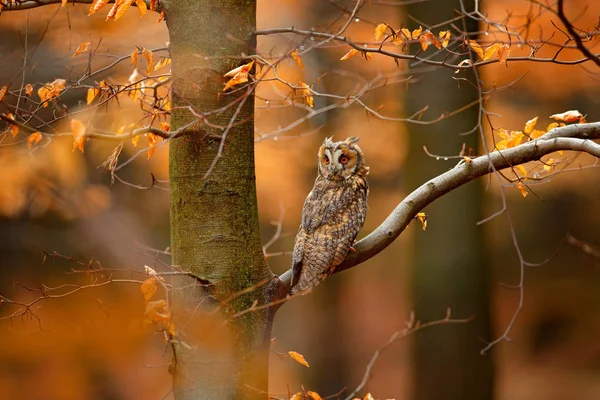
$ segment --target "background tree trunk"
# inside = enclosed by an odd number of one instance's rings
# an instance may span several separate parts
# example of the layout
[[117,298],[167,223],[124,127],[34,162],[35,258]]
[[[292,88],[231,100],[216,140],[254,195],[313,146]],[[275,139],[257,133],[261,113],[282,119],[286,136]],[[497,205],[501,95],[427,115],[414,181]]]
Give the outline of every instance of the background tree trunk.
[[[225,131],[201,125],[194,134],[170,141],[170,207],[172,263],[211,283],[207,287],[190,278],[180,278],[174,282],[173,304],[176,327],[182,331],[181,340],[189,346],[175,344],[174,389],[176,399],[237,399],[266,398],[258,390],[267,390],[269,343],[272,319],[267,312],[251,312],[225,323],[211,313],[211,309],[226,301],[221,313],[222,318],[249,308],[255,300],[262,305],[270,300],[263,286],[226,302],[231,296],[272,276],[263,256],[259,234],[255,179],[254,150],[253,95],[249,95],[234,122],[239,123],[228,130],[221,156],[209,176],[203,179],[219,152],[220,140],[216,137]],[[250,34],[255,30],[256,1],[220,0],[163,0],[171,42],[172,73],[174,82],[173,108],[191,106],[198,112],[207,112],[221,108],[244,95],[246,88],[232,94],[222,93],[225,81],[222,74],[250,60],[226,58],[230,56],[239,57],[255,53],[255,42]],[[178,129],[194,117],[186,109],[175,109],[172,116],[172,129]],[[222,113],[209,116],[211,123],[227,127],[239,103]],[[197,315],[205,311],[204,319]]]
[[[482,227],[475,224],[483,218],[482,209],[483,192],[481,181],[475,181],[451,193],[425,210],[430,219],[427,231],[416,233],[414,241],[414,297],[416,318],[425,321],[443,318],[446,308],[450,307],[454,318],[475,317],[470,323],[423,331],[414,336],[415,399],[492,399],[494,394],[493,369],[490,355],[482,356],[479,352],[490,338],[490,269],[485,252],[485,244]],[[478,110],[475,105],[468,110],[441,122],[430,125],[409,124],[410,147],[407,168],[409,190],[455,166],[457,160],[439,161],[423,153],[423,144],[433,153],[448,155],[458,154],[463,143],[477,150],[479,131],[462,136],[458,134],[471,130],[477,124]],[[426,105],[430,107],[423,118],[431,119],[477,100],[478,93],[468,82],[453,80],[453,71],[444,68],[424,75],[420,83],[410,85],[406,101],[409,115]],[[456,17],[456,10],[460,10],[460,1],[438,0],[407,6],[407,14],[417,20],[430,25]],[[467,30],[474,33],[478,28],[474,21],[467,20]],[[465,1],[466,10],[473,10],[473,1]],[[474,83],[473,73],[465,76]],[[411,21],[409,28],[416,28]]]

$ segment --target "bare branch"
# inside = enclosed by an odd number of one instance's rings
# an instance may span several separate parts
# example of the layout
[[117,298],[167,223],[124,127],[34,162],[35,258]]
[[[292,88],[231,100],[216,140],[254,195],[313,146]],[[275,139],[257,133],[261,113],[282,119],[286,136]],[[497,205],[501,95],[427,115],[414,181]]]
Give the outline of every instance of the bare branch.
[[592,53],[583,43],[581,36],[576,32],[574,27],[571,23],[566,16],[564,12],[564,0],[559,0],[557,6],[557,15],[566,28],[569,33],[574,39],[578,49],[587,57],[599,66],[600,66],[600,57]]
[[[568,150],[584,152],[600,158],[600,144],[591,141],[600,138],[600,122],[595,123],[571,125],[553,129],[546,134],[537,139],[515,147],[500,151],[493,151],[486,155],[472,159],[467,163],[459,163],[455,168],[430,180],[415,190],[398,205],[380,226],[367,236],[353,245],[357,252],[350,252],[344,262],[335,269],[334,273],[340,272],[360,264],[373,257],[390,245],[404,230],[420,211],[435,200],[449,192],[475,179],[486,175],[496,170],[500,170],[528,162],[538,160],[545,155],[560,150]],[[288,270],[280,276],[281,282],[288,288],[291,282],[292,271]]]

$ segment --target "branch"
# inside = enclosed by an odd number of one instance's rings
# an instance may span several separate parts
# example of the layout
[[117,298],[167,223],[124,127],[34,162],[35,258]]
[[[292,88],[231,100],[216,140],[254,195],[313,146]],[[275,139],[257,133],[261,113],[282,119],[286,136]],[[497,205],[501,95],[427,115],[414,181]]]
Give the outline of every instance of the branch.
[[559,0],[557,7],[557,15],[575,41],[578,49],[587,57],[599,66],[600,66],[600,57],[592,53],[583,43],[581,36],[576,32],[574,27],[571,23],[566,16],[564,12],[564,0]]
[[[55,4],[61,4],[63,0],[23,0],[21,1],[17,0],[17,2],[15,3],[9,1],[8,4],[4,3],[1,0],[0,3],[4,6],[1,11],[14,11],[25,10]],[[89,4],[93,3],[93,0],[68,0],[68,3],[75,4]],[[115,0],[109,0],[107,4],[115,3]],[[145,0],[146,5],[149,6],[150,0]],[[155,8],[158,10],[158,7]]]
[[[588,153],[600,159],[600,144],[591,141],[600,138],[600,122],[595,123],[570,125],[553,129],[546,134],[537,139],[515,147],[500,151],[493,151],[486,155],[475,158],[468,163],[460,163],[452,169],[434,178],[422,185],[405,198],[392,212],[380,226],[367,236],[353,245],[355,252],[350,252],[342,264],[336,267],[334,273],[340,272],[358,265],[373,257],[390,245],[404,230],[420,211],[435,200],[457,188],[475,179],[486,175],[496,170],[501,170],[531,161],[535,161],[550,153],[561,150],[570,150]],[[289,289],[292,273],[291,268],[279,277],[284,286]]]

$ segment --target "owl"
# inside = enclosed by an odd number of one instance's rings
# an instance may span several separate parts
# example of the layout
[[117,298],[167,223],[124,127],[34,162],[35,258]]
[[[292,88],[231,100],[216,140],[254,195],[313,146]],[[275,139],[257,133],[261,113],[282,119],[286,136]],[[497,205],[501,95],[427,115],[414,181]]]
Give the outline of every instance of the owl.
[[303,206],[302,219],[295,241],[292,259],[292,269],[293,273],[291,294],[306,293],[327,278],[346,257],[349,251],[353,250],[352,245],[365,220],[369,187],[366,178],[370,169],[365,163],[363,152],[357,144],[359,138],[350,137],[343,141],[334,142],[329,138],[325,139],[318,152],[318,174],[312,190],[308,195]]

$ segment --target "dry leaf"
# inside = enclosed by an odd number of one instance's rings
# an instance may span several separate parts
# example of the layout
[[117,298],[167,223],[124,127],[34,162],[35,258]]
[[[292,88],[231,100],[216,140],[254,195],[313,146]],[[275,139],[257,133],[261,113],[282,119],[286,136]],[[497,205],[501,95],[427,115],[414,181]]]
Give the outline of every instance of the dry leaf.
[[[25,88],[26,93],[29,97],[30,96],[33,94],[33,86],[31,84],[27,84]],[[1,97],[3,96],[0,96],[0,100],[1,102]]]
[[378,41],[382,35],[383,35],[387,28],[387,25],[385,24],[378,24],[375,30],[375,40]]
[[299,363],[307,367],[309,367],[309,365],[305,359],[303,355],[294,351],[289,351],[288,353],[290,357]]
[[141,0],[136,0],[136,4],[141,17],[143,17],[145,14],[147,10],[147,5],[146,7],[145,1]]
[[369,393],[368,393],[364,396],[363,400],[374,400],[373,396]]
[[419,220],[422,225],[422,229],[425,231],[427,227],[427,215],[423,212],[418,212],[415,218]]
[[89,50],[91,42],[82,42],[78,47],[76,51],[72,56],[73,57],[74,57],[80,54]]
[[549,172],[553,170],[555,165],[555,160],[552,158],[551,158],[544,162],[544,167],[543,167],[546,172]]
[[145,48],[143,48],[142,51],[142,57],[145,59],[146,63],[146,75],[150,75],[154,68],[155,63],[154,62],[154,56],[152,51]]
[[529,194],[528,193],[523,183],[521,182],[519,182],[516,187],[519,189],[523,197],[525,197]]
[[89,16],[97,12],[98,11],[107,4],[109,0],[94,0],[90,7],[88,15]]
[[161,300],[147,302],[144,315],[146,321],[153,323],[167,323],[171,322],[171,317],[167,307],[167,304],[165,300],[161,299]]
[[156,292],[158,288],[157,283],[157,281],[155,277],[150,277],[143,282],[141,286],[141,292],[142,292],[144,296],[145,304],[147,304]]
[[38,95],[43,103],[43,107],[47,107],[48,103],[47,102],[52,99],[58,96],[65,88],[66,84],[66,80],[62,79],[57,79],[51,83],[47,83],[42,87],[38,91]]
[[427,50],[427,49],[429,45],[430,44],[425,35],[423,35],[419,37],[419,41],[422,49],[423,51]]
[[234,86],[248,81],[248,75],[254,63],[254,61],[249,62],[251,63],[245,64],[227,72],[224,76],[227,77],[232,77],[226,84],[223,90],[224,91]]
[[352,49],[348,51],[345,55],[340,58],[341,61],[344,61],[352,57],[358,53],[358,50],[357,50],[353,48]]
[[442,47],[446,48],[448,46],[451,35],[451,32],[449,31],[440,31],[438,36],[441,41]]
[[314,100],[312,95],[312,91],[310,89],[309,85],[303,82],[299,82],[298,86],[301,88],[301,92],[307,105],[309,105],[312,109],[314,106]]
[[545,134],[546,132],[542,130],[533,130],[531,134],[529,135],[530,139],[534,140]]
[[521,173],[523,177],[527,178],[527,172],[524,166],[521,164],[522,165],[518,165],[517,168]]
[[165,12],[163,9],[159,15],[158,21],[157,22],[159,23],[164,20],[165,16]]
[[41,133],[39,132],[34,132],[27,137],[27,144],[29,149],[31,149],[33,145],[37,144],[41,141],[43,137]]
[[536,116],[536,117],[526,122],[526,124],[523,131],[525,134],[529,134],[533,132],[533,128],[534,129],[538,119],[538,116]]
[[497,131],[498,135],[503,139],[496,143],[496,149],[501,150],[514,147],[522,143],[526,136],[522,132],[518,131],[513,131],[509,132],[502,128],[499,128]]
[[151,0],[150,3],[150,11],[154,12],[156,8],[157,0]]
[[168,132],[170,131],[170,127],[169,123],[165,122],[160,122],[161,128],[163,131]]
[[[0,88],[0,102],[2,102],[4,98],[5,97],[7,92],[8,86],[2,86],[4,87]],[[30,86],[29,84],[28,86]]]
[[421,34],[423,30],[423,28],[421,26],[417,29],[413,30],[411,35],[412,37],[412,39],[417,39]]
[[67,1],[69,0],[62,0],[61,3],[61,7],[65,7],[67,5]]
[[472,50],[477,54],[480,59],[483,59],[484,55],[482,47],[474,40],[468,40],[468,43]]
[[138,55],[138,51],[136,48],[131,54],[130,56],[132,67],[135,68],[137,67]]
[[255,61],[251,61],[250,63],[242,65],[236,68],[229,71],[223,76],[227,77],[233,77],[239,73],[241,72],[244,73],[249,73]]
[[303,63],[299,54],[299,50],[295,49],[297,50],[292,51],[290,55],[295,61],[300,68],[300,69],[304,69],[303,64]]
[[571,110],[559,114],[555,114],[550,116],[550,118],[554,119],[556,121],[568,123],[570,122],[574,122],[585,123],[585,118],[579,111],[575,110]]
[[510,54],[511,49],[509,45],[504,45],[498,49],[498,53],[497,55],[498,59],[501,63],[504,62],[506,66],[507,64],[507,60]]
[[307,391],[307,395],[314,400],[322,400],[322,398],[318,393],[311,391]]
[[147,152],[147,156],[149,160],[153,154],[155,150],[156,145],[162,137],[155,135],[151,133],[146,133],[145,135],[148,141],[150,146]]
[[154,68],[155,71],[167,65],[171,64],[171,58],[167,57],[161,57],[161,58]]
[[73,151],[78,148],[79,148],[82,153],[84,152],[84,147],[86,127],[81,121],[74,119],[71,122],[71,127],[74,139],[73,146]]
[[302,392],[297,392],[297,393],[291,396],[290,399],[291,400],[305,400]]
[[[13,124],[11,124],[11,133],[13,138],[17,136],[19,132],[19,128],[17,125]],[[7,116],[9,119],[14,120],[16,120],[15,119],[12,113],[8,113]]]
[[89,88],[87,92],[86,102],[88,106],[89,106],[100,92],[100,90],[96,88]]

